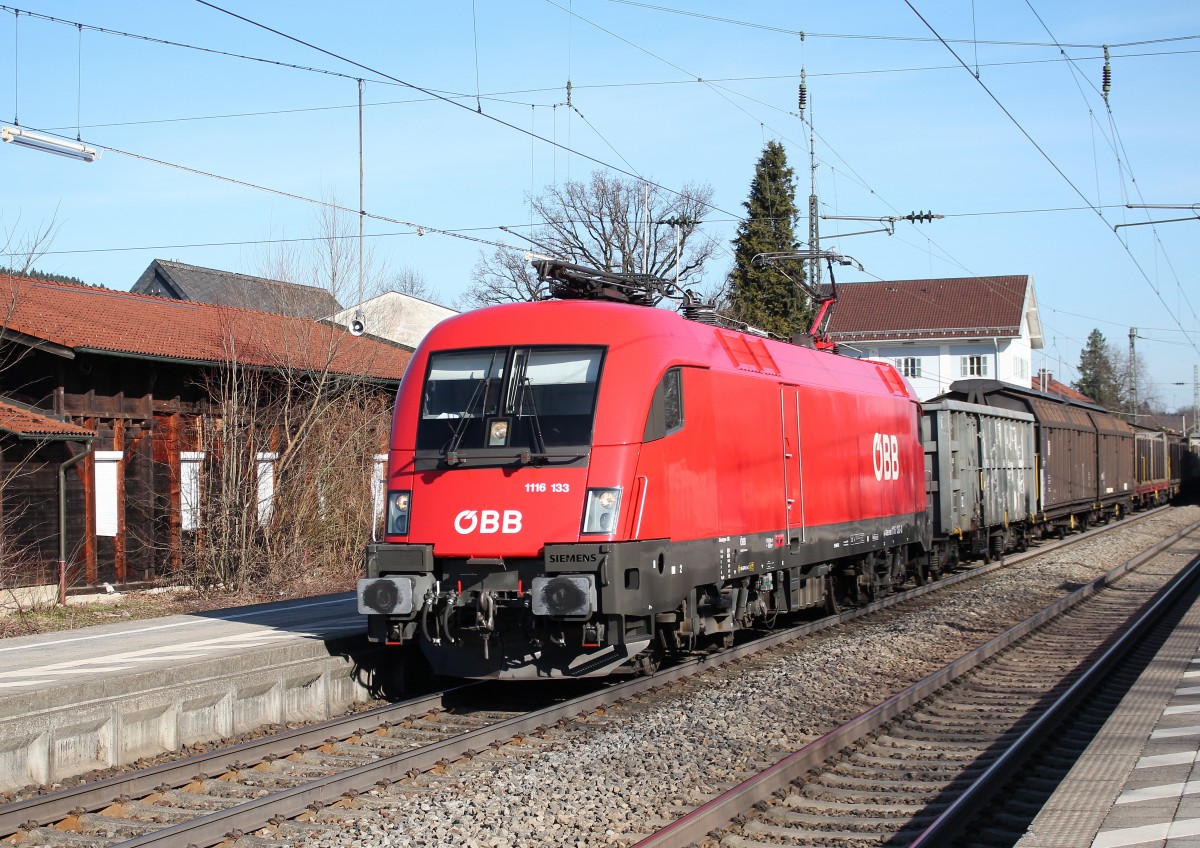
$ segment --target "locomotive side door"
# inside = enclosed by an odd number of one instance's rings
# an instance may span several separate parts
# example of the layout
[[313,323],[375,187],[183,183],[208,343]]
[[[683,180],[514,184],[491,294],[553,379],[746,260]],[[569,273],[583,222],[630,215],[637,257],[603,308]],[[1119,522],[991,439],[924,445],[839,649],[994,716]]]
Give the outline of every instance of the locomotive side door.
[[782,512],[788,548],[794,552],[806,541],[801,443],[800,399],[798,387],[785,385],[780,387],[781,442],[781,466],[784,500]]

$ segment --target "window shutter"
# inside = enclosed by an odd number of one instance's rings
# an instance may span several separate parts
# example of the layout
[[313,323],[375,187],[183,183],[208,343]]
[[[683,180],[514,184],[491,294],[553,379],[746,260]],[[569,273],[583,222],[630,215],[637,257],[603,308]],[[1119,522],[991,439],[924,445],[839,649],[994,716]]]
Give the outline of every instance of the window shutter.
[[180,453],[180,504],[181,530],[192,531],[199,527],[201,511],[200,483],[202,465],[206,453],[202,451],[185,451]]
[[259,524],[266,525],[270,523],[273,513],[273,498],[275,485],[274,478],[274,461],[278,459],[278,453],[272,452],[258,452],[256,456],[257,480],[257,512]]
[[97,536],[115,537],[119,534],[118,505],[118,477],[123,456],[123,451],[96,451],[94,455],[95,459],[95,482],[94,499]]

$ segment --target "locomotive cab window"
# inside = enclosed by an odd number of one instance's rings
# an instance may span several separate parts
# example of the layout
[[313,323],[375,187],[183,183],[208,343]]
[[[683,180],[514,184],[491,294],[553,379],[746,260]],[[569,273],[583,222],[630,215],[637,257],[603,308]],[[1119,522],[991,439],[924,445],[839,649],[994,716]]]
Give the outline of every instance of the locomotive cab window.
[[440,352],[432,354],[424,387],[416,449],[448,453],[469,450],[544,453],[547,449],[590,446],[598,384],[604,350],[596,347],[523,347]]
[[663,438],[681,429],[684,423],[681,368],[672,368],[666,372],[654,392],[644,434],[643,441],[648,442]]

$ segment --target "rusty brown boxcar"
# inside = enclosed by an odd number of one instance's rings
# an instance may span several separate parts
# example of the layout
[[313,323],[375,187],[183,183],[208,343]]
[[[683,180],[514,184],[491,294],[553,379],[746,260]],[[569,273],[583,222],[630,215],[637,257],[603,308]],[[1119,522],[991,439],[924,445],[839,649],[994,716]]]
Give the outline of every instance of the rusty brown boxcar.
[[1134,507],[1136,480],[1135,466],[1136,442],[1133,427],[1102,407],[1072,400],[993,380],[964,380],[955,382],[943,397],[1028,413],[1035,418],[1038,488],[1037,526],[1042,533],[1076,528],[1123,515]]
[[1136,473],[1135,502],[1140,507],[1147,507],[1168,501],[1180,492],[1183,458],[1183,441],[1179,435],[1162,430],[1138,426],[1135,428],[1136,444]]

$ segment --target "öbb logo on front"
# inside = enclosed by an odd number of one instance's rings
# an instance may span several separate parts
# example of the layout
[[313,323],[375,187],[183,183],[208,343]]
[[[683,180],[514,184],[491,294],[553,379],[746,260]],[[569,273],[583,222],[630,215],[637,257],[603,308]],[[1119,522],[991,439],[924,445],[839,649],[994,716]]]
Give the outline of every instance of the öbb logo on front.
[[874,472],[877,480],[899,480],[899,452],[897,435],[874,433],[872,453]]
[[523,517],[521,512],[517,510],[504,510],[503,512],[495,510],[464,510],[457,515],[454,522],[454,528],[457,533],[465,535],[477,532],[481,534],[515,534],[521,532]]

